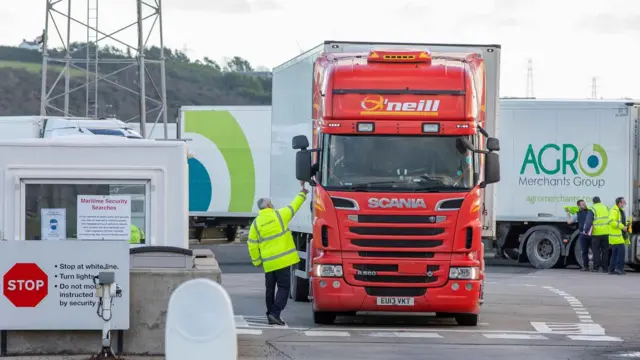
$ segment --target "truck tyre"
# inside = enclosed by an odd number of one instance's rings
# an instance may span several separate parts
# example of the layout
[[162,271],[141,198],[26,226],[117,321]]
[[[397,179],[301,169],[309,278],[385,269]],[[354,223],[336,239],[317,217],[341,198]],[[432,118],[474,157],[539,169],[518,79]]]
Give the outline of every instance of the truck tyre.
[[322,325],[329,325],[333,324],[337,316],[335,313],[331,312],[322,312],[314,311],[313,313],[313,317],[314,323]]
[[558,262],[561,261],[561,246],[562,248],[561,236],[559,232],[556,228],[549,226],[540,226],[537,230],[533,231],[527,240],[526,247],[527,256],[530,263],[537,269],[548,269],[557,266]]
[[297,302],[308,302],[309,290],[309,279],[304,279],[296,276],[296,269],[304,271],[303,266],[300,261],[299,263],[291,266],[291,285],[290,298]]
[[[291,285],[290,298],[297,302],[309,302],[309,278],[306,279],[296,276],[296,269],[306,273],[306,261],[301,258],[301,261],[291,266],[291,276],[290,274],[291,281]],[[297,235],[294,238],[297,251],[306,251],[307,244],[305,238],[301,236]]]
[[[576,264],[581,268],[585,266],[583,263],[582,254],[582,247],[579,240],[577,238],[573,247],[573,254]],[[589,264],[586,265],[589,267],[592,261],[592,257],[593,255],[591,249],[589,249]]]
[[227,225],[227,226],[225,230],[225,235],[228,242],[234,242],[236,238],[238,228],[236,227],[238,226]]
[[636,272],[640,272],[640,264],[628,264],[628,266]]
[[478,314],[456,314],[455,317],[456,323],[461,326],[477,326],[478,322],[479,316]]

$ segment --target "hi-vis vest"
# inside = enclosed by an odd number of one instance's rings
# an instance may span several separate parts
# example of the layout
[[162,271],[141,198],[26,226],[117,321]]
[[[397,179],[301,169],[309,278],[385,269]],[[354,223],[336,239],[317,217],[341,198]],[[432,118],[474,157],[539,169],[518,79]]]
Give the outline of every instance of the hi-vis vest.
[[609,243],[612,245],[625,244],[625,240],[622,235],[622,230],[625,226],[625,224],[621,223],[621,216],[620,212],[622,211],[616,204],[610,209],[609,214]]
[[592,206],[592,210],[594,214],[592,232],[592,236],[609,235],[609,211],[606,206],[601,203],[597,203]]
[[292,265],[296,264],[300,261],[296,247],[291,234],[288,228],[289,223],[295,214],[306,200],[306,194],[303,192],[299,192],[289,206],[276,210],[268,208],[260,210],[258,216],[252,224],[250,229],[247,243],[252,262],[254,266],[263,266],[265,272],[270,272],[288,267]]
[[130,225],[131,232],[129,244],[138,244],[140,243],[142,238],[144,238],[144,233],[136,226],[132,224]]

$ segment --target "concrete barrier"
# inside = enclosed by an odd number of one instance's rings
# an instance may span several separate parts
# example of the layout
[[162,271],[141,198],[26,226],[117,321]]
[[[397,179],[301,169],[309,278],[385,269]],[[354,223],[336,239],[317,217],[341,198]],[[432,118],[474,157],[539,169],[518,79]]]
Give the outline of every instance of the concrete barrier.
[[[146,355],[164,355],[164,347],[165,325],[168,301],[174,289],[187,280],[198,278],[206,278],[221,283],[221,272],[212,252],[208,250],[198,250],[194,255],[195,268],[191,269],[132,269],[130,275],[130,287],[131,295],[130,299],[131,329],[124,331],[116,331],[112,332],[113,342],[113,350],[118,353]],[[100,350],[101,340],[101,331],[6,331],[6,344],[1,344],[1,349],[6,351],[7,356],[20,355],[89,354],[96,353]]]

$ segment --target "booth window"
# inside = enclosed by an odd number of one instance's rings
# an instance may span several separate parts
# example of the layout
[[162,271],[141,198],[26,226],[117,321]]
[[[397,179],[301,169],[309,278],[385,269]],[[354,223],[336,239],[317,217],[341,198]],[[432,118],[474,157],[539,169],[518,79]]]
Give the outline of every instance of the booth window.
[[146,221],[148,201],[147,194],[147,181],[141,181],[133,183],[122,183],[116,184],[105,182],[92,181],[85,183],[53,183],[41,181],[33,182],[25,180],[24,186],[25,206],[25,240],[39,240],[43,238],[41,232],[41,209],[66,209],[66,239],[77,239],[77,196],[88,195],[114,196],[118,195],[131,196],[131,224],[141,230],[145,236],[140,240],[143,244],[148,238]]

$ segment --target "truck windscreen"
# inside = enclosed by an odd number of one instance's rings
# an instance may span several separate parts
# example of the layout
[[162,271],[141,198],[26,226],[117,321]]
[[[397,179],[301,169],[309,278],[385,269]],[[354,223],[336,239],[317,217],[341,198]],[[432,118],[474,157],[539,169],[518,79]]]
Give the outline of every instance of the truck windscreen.
[[337,190],[370,191],[465,191],[474,187],[474,160],[473,153],[465,149],[457,136],[405,136],[355,135],[324,135],[320,167],[320,182],[324,187]]

